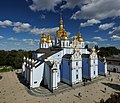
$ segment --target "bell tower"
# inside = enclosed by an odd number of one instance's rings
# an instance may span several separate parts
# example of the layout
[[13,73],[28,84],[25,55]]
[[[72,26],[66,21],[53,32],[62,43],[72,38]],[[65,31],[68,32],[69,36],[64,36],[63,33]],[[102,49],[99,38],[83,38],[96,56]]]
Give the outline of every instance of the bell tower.
[[47,48],[47,41],[46,43],[47,40],[46,35],[47,34],[43,33],[41,38],[40,41],[40,48]]
[[50,34],[48,34],[47,38],[47,42],[46,40],[48,48],[51,47],[52,47],[52,42]]

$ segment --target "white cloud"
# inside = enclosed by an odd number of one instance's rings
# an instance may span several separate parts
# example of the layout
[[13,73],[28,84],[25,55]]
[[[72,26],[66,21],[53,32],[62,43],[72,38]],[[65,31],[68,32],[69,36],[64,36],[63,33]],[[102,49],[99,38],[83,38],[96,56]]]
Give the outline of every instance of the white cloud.
[[26,32],[30,31],[30,29],[31,25],[28,23],[23,23],[18,22],[14,23],[13,31],[15,31],[17,33],[22,32]]
[[109,33],[110,34],[120,34],[120,26],[116,27],[114,27],[112,32],[111,30]]
[[37,42],[41,41],[38,39],[33,40],[36,42]]
[[73,39],[74,36],[71,36],[69,39],[71,39],[69,40]]
[[12,24],[16,27],[17,25],[17,27],[22,25],[22,23],[20,22],[15,22]]
[[6,27],[10,26],[13,27],[13,31],[17,33],[22,32],[28,32],[30,29],[31,25],[28,23],[14,22],[13,22],[9,20],[4,20],[6,21],[0,21],[0,26],[2,27]]
[[91,0],[91,3],[90,1],[87,5],[83,5],[80,10],[73,14],[71,18],[74,19],[94,19],[92,18],[99,20],[100,20],[110,17],[116,17],[120,16],[120,0],[114,0],[116,1],[112,0]]
[[34,40],[32,39],[22,39],[21,42],[23,42],[29,45],[32,45],[33,47],[34,43]]
[[120,40],[120,36],[114,35],[110,38],[114,41]]
[[80,26],[83,27],[88,26],[92,26],[96,24],[101,23],[101,21],[93,19],[89,20],[86,21],[88,22],[81,23]]
[[[51,34],[52,37],[54,33],[55,35],[56,31],[60,28],[59,27],[47,28],[41,28],[33,27],[28,23],[16,22],[12,22],[12,25],[5,25],[8,26],[12,26],[13,27],[13,31],[16,33],[24,32],[31,33],[37,35],[39,35],[43,33],[50,34]],[[70,34],[70,32],[67,32],[68,37]],[[3,22],[4,22],[4,21],[3,20]]]
[[55,34],[55,33],[59,28],[60,27],[56,27],[52,28],[35,28],[31,29],[30,33],[38,35],[39,34],[45,33],[48,34]]
[[30,9],[34,11],[48,10],[49,11],[55,11],[54,7],[58,5],[62,0],[32,0],[33,4],[29,6]]
[[104,24],[101,24],[99,27],[99,29],[104,30],[106,30],[113,27],[115,23],[108,23]]
[[0,39],[5,38],[2,36],[0,36]]
[[8,44],[8,42],[4,42],[1,44]]
[[20,26],[25,29],[30,28],[31,25],[27,23],[24,23]]
[[15,45],[19,46],[20,44],[21,43],[18,42],[14,43]]
[[0,46],[3,46],[3,44],[0,44]]
[[99,41],[106,41],[108,39],[104,39],[100,37],[93,37],[92,39]]
[[18,27],[13,27],[13,31],[16,33],[22,32],[20,31],[22,30]]
[[71,34],[70,32],[67,32],[67,33],[68,38]]
[[92,0],[65,0],[66,2],[66,4],[62,5],[61,8],[63,9],[67,8],[72,9],[76,7],[77,5],[79,7],[83,5],[87,4]]
[[14,41],[18,40],[17,39],[13,37],[9,37],[11,38],[8,38],[8,40]]
[[29,0],[24,0],[27,2],[29,2]]
[[6,20],[4,21],[0,21],[0,25],[1,27],[12,26],[12,22],[10,20]]
[[97,45],[97,42],[92,41],[94,42],[89,41],[85,41],[86,44],[91,45]]
[[[61,9],[66,9],[67,8],[72,9],[76,7],[76,6],[80,7],[82,5],[89,4],[87,3],[91,2],[91,0],[32,0],[33,3],[29,6],[30,9],[34,11],[43,11],[41,10],[54,11],[55,13],[55,7],[59,4],[63,2],[64,2],[63,5],[60,6]],[[26,0],[26,2],[29,2],[29,0]]]

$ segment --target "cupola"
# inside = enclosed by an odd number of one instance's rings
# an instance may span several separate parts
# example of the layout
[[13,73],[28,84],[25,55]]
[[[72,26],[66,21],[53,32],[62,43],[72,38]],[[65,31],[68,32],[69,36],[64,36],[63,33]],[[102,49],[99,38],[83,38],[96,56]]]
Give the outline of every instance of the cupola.
[[83,39],[80,33],[79,31],[78,36],[77,38],[79,42],[83,42]]
[[47,36],[47,43],[52,43],[51,37],[50,34]]
[[47,34],[43,33],[41,39],[40,38],[40,43],[46,43],[47,37],[46,39],[46,35]]

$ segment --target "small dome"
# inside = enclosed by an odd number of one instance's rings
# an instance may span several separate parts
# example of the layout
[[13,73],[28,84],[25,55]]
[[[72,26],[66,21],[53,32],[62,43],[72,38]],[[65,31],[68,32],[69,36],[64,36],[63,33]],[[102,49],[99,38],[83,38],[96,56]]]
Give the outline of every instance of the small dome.
[[75,40],[77,40],[77,36],[74,36],[73,38],[73,42]]
[[47,43],[51,43],[52,42],[51,37],[49,34],[47,37]]
[[83,42],[83,38],[79,38],[78,40],[79,42]]
[[77,38],[79,42],[83,42],[83,39],[80,33],[79,31],[78,36]]
[[46,40],[46,34],[43,33],[41,39],[40,38],[40,43],[46,43],[47,38]]

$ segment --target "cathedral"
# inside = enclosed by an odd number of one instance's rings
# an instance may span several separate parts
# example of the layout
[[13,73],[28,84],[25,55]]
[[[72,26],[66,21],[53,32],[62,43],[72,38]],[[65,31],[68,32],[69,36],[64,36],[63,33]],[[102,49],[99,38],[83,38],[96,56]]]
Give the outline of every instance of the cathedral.
[[54,35],[54,40],[51,40],[51,36],[48,34],[43,33],[39,43],[39,49],[35,51],[34,55],[33,53],[33,58],[31,59],[27,57],[24,57],[24,61],[22,67],[22,75],[25,79],[31,89],[34,88],[40,87],[42,85],[46,86],[49,90],[53,91],[58,88],[59,82],[62,82],[72,86],[83,81],[83,79],[86,79],[91,80],[98,77],[98,75],[106,75],[107,73],[107,67],[106,58],[103,58],[102,60],[98,58],[97,52],[93,46],[91,50],[92,51],[88,51],[86,47],[85,49],[85,43],[80,32],[79,32],[77,36],[74,36],[72,41],[71,43],[69,39],[66,30],[64,29],[63,22],[62,18],[60,18],[59,28],[56,32],[55,37]]

